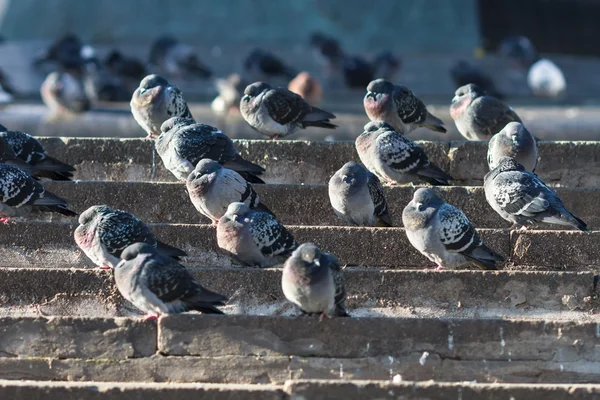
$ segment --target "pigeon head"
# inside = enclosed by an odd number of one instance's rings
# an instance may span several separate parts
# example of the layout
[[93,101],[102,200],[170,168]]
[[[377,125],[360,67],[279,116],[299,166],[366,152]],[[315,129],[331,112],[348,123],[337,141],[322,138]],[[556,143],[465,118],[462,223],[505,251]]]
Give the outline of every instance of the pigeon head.
[[244,219],[251,211],[249,207],[244,203],[238,202],[234,202],[229,205],[225,214],[230,219],[234,221],[239,221]]
[[165,133],[166,132],[170,131],[171,129],[189,125],[196,123],[193,119],[181,117],[173,117],[163,122],[161,126],[161,132]]
[[131,101],[142,105],[146,105],[150,104],[170,86],[166,80],[158,75],[152,74],[147,76],[141,81],[139,87],[135,91]]
[[451,103],[450,110],[451,117],[455,120],[459,118],[465,111],[469,106],[473,100],[481,96],[485,96],[485,92],[480,87],[476,85],[471,83],[458,88],[455,92],[455,96],[453,98]]
[[142,93],[147,90],[157,87],[162,86],[168,86],[169,84],[167,80],[160,76],[155,74],[151,74],[142,79],[140,83],[139,88],[142,89]]
[[498,134],[499,135],[509,139],[517,145],[524,136],[530,136],[529,132],[525,128],[522,123],[517,122],[513,121],[508,123]]
[[420,188],[414,192],[412,202],[415,208],[420,212],[424,212],[430,209],[435,210],[441,206],[444,202],[434,190],[430,188]]
[[272,88],[269,84],[262,82],[256,82],[247,86],[244,91],[244,96],[243,100],[247,97],[252,98],[256,97],[265,91],[266,91]]
[[367,93],[365,98],[372,98],[376,100],[381,99],[383,95],[391,95],[394,90],[394,85],[390,82],[384,79],[377,79],[370,82],[367,87]]
[[347,184],[352,186],[359,185],[367,181],[367,170],[361,165],[355,162],[348,162],[336,173],[341,181]]
[[208,158],[204,158],[198,162],[195,168],[194,173],[196,177],[201,176],[208,174],[214,173],[223,168],[220,163]]
[[537,51],[530,39],[524,36],[509,36],[502,41],[499,47],[498,53],[502,56],[514,60],[520,67],[527,67],[539,58]]
[[394,131],[394,128],[390,125],[384,121],[378,120],[367,123],[364,127],[364,131],[368,133],[376,132],[377,131],[381,129],[385,130],[386,131]]
[[79,224],[84,225],[94,220],[97,216],[107,214],[113,211],[111,208],[105,205],[95,205],[97,206],[92,206],[82,213],[80,215],[78,220]]
[[136,258],[140,254],[151,254],[149,255],[157,254],[157,250],[149,244],[137,242],[125,248],[121,254],[120,258],[123,260],[131,260]]
[[498,161],[497,165],[496,170],[500,172],[513,171],[525,171],[525,168],[515,159],[511,157],[506,156],[502,156]]
[[293,253],[291,257],[301,260],[305,266],[312,270],[316,270],[320,269],[322,265],[326,265],[322,261],[322,252],[315,244],[311,243],[304,243],[297,248]]

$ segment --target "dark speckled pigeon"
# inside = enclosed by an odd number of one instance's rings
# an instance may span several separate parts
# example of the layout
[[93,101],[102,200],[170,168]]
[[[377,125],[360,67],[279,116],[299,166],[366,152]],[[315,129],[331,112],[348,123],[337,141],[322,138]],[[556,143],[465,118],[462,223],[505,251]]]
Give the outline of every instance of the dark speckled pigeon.
[[573,227],[582,231],[587,231],[587,224],[572,214],[566,209],[561,199],[535,174],[525,171],[524,167],[511,157],[501,157],[496,168],[489,172],[484,179],[484,187],[486,198],[491,207],[504,219],[513,223],[512,228],[520,227],[525,228],[538,222],[542,222]]
[[46,191],[41,183],[33,178],[30,174],[12,165],[0,163],[0,221],[5,223],[9,221],[11,217],[21,217],[29,215],[32,212],[53,212],[68,216],[75,216],[78,215],[67,207],[67,201],[51,193]]
[[[23,161],[19,167],[36,176],[42,178],[46,178],[54,180],[70,180],[73,175],[74,167],[68,164],[62,162],[48,155],[45,150],[37,139],[27,133],[16,131],[7,131],[0,132],[0,141],[11,147],[14,153],[19,159]],[[6,162],[1,157],[0,162]],[[22,165],[25,163],[29,166]]]
[[286,258],[297,246],[297,242],[284,226],[271,214],[251,210],[246,204],[238,202],[230,204],[225,215],[221,217],[217,226],[217,238],[218,246],[235,259],[249,266],[268,267],[282,263]]
[[388,212],[387,203],[384,195],[383,188],[377,176],[372,173],[360,164],[353,162],[348,162],[330,178],[328,189],[330,201],[336,215],[348,223],[353,225],[364,226],[392,226],[392,222]]
[[161,128],[162,133],[155,142],[155,147],[166,168],[174,174],[179,180],[186,181],[189,175],[201,159],[208,158],[218,162],[224,166],[237,172],[251,183],[265,183],[256,176],[262,174],[265,170],[261,167],[242,158],[231,139],[218,129],[209,125],[197,123],[190,119],[177,117],[165,121]]
[[486,141],[501,130],[511,121],[522,122],[514,110],[501,101],[493,97],[489,96],[480,88],[477,85],[469,84],[457,89],[450,108],[450,114],[462,136],[469,140],[475,140]]
[[122,296],[148,315],[146,319],[151,319],[164,314],[174,314],[192,310],[212,314],[224,314],[215,306],[222,306],[227,302],[228,298],[202,287],[187,270],[187,269],[172,258],[159,254],[155,248],[145,243],[136,243],[127,247],[121,255],[121,261],[115,266],[115,283]]
[[304,243],[297,248],[285,262],[282,274],[282,289],[285,296],[288,300],[300,308],[303,314],[319,314],[323,316],[336,316],[345,317],[349,316],[345,307],[346,297],[343,272],[339,262],[333,255],[323,252],[313,243]]
[[375,121],[379,120],[387,122],[400,133],[407,134],[419,127],[425,127],[436,132],[446,133],[443,123],[440,119],[432,115],[427,109],[423,102],[414,95],[407,87],[395,85],[388,81],[383,79],[377,79],[370,82],[367,87],[367,92],[363,100],[365,110],[370,120]]
[[336,118],[334,114],[309,105],[302,97],[284,88],[273,88],[264,82],[256,82],[246,87],[240,105],[241,114],[249,125],[260,133],[271,138],[285,137],[300,129],[304,129],[308,127],[317,127],[329,129],[334,129],[338,126],[331,123],[330,119]]
[[282,76],[288,79],[292,79],[298,73],[293,69],[286,65],[278,58],[274,54],[262,49],[256,48],[250,52],[244,61],[244,68],[253,80],[271,80],[273,77]]
[[149,138],[157,138],[161,133],[161,126],[167,120],[173,117],[180,117],[194,120],[180,90],[176,86],[168,84],[168,81],[160,76],[152,74],[147,76],[141,81],[139,86],[134,92],[130,104],[132,113],[135,119],[138,123],[147,133]]
[[493,136],[489,141],[487,157],[488,163],[490,170],[494,169],[498,164],[500,158],[504,156],[512,157],[523,166],[528,172],[534,172],[538,161],[538,148],[537,141],[525,127],[520,122],[510,122],[498,133]]
[[250,183],[245,180],[241,175],[234,171],[223,167],[216,161],[209,159],[202,159],[196,166],[193,172],[189,176],[186,182],[187,190],[191,200],[197,210],[216,224],[220,218],[224,215],[229,205],[234,202],[243,202],[253,209],[273,214],[268,208],[261,203],[259,197]]
[[356,138],[355,145],[360,159],[367,169],[389,184],[402,183],[408,183],[414,180],[419,179],[434,185],[448,185],[448,182],[452,177],[430,162],[422,148],[406,136],[395,131],[392,126],[382,121],[373,121],[364,126],[365,131]]
[[422,188],[415,191],[413,198],[403,211],[403,222],[408,239],[413,246],[431,261],[437,264],[439,269],[448,268],[457,268],[470,263],[483,269],[494,270],[498,269],[497,263],[503,261],[503,257],[493,251],[483,244],[472,224],[461,210],[445,202],[431,188]]
[[99,205],[91,207],[81,214],[79,220],[79,226],[75,229],[74,237],[77,244],[88,257],[100,268],[113,268],[119,263],[119,258],[126,247],[138,242],[144,242],[156,248],[158,252],[167,256],[178,259],[187,255],[184,251],[166,244],[158,240],[145,223],[133,215],[125,211],[112,209],[105,205]]

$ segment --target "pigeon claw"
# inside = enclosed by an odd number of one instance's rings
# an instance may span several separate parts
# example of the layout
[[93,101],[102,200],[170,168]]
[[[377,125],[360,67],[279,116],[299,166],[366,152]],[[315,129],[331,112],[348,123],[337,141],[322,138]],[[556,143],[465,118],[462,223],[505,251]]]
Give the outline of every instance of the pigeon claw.
[[319,322],[322,322],[325,318],[329,319],[332,317],[330,316],[325,312],[324,312],[320,314],[319,318]]
[[158,315],[150,314],[149,314],[144,317],[144,321],[158,320],[156,319],[158,319]]
[[103,265],[97,268],[100,270],[108,270],[112,269],[111,267],[106,265]]
[[10,217],[4,217],[0,218],[0,223],[2,223],[6,225],[8,225],[11,220]]

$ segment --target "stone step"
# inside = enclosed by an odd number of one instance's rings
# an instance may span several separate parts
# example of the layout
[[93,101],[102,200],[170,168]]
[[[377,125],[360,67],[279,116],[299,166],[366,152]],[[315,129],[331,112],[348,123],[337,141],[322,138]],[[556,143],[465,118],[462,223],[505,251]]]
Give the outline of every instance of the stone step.
[[[77,167],[76,178],[84,180],[153,181],[175,181],[174,176],[165,169],[160,158],[153,150],[153,142],[144,139],[58,138],[42,138],[42,142],[49,153]],[[326,184],[335,171],[348,161],[359,161],[352,141],[337,142],[240,140],[236,142],[236,146],[245,158],[266,168],[265,179],[268,183],[289,183]],[[546,183],[564,186],[600,186],[600,142],[540,142],[540,161],[536,172]],[[454,183],[462,185],[481,185],[484,176],[488,171],[486,157],[488,143],[457,141],[453,142],[421,142],[431,161],[454,177]]]
[[[590,312],[596,308],[600,291],[595,273],[497,271],[429,271],[368,269],[348,267],[345,271],[348,311],[354,317],[387,315],[391,317],[492,318],[502,317],[580,321],[594,319]],[[117,292],[111,271],[74,269],[26,268],[0,268],[0,297],[2,304],[0,315],[11,316],[95,316],[110,317],[140,315],[139,311],[122,298]],[[297,311],[285,298],[281,290],[281,269],[224,268],[190,268],[190,272],[206,287],[230,297],[229,304],[222,309],[229,314],[262,315],[297,315]]]
[[[495,229],[479,229],[480,236],[488,246],[507,258],[505,268],[519,270],[566,270],[577,271],[594,270],[600,262],[598,247],[599,231],[588,232],[570,231],[514,231]],[[354,266],[375,266],[391,268],[425,268],[434,266],[410,245],[403,228],[324,227],[304,226],[289,226],[290,231],[299,243],[314,242],[323,249],[336,255],[342,263]],[[92,266],[91,262],[77,247],[72,236],[77,223],[41,222],[23,222],[9,225],[0,230],[0,266],[19,267],[53,267]],[[185,263],[201,266],[232,266],[230,258],[222,253],[216,244],[216,227],[207,225],[151,224],[151,229],[160,240],[185,250],[188,254]]]
[[[53,181],[44,183],[47,190],[69,200],[71,209],[81,213],[93,204],[106,204],[112,207],[129,211],[148,223],[210,223],[209,219],[198,213],[190,201],[184,183],[164,183],[97,181],[59,182]],[[327,185],[296,185],[268,184],[254,186],[261,199],[275,214],[282,223],[294,225],[329,226],[346,226],[344,221],[336,217],[330,203]],[[477,228],[495,228],[510,227],[510,223],[502,219],[488,204],[482,187],[438,187],[446,201],[462,209]],[[600,216],[597,212],[597,206],[600,202],[600,188],[567,188],[559,187],[555,189],[569,210],[587,223],[590,229],[600,228]],[[402,211],[412,198],[415,188],[409,186],[385,187],[389,211],[395,226],[402,226]],[[41,213],[30,216],[29,220],[66,221],[69,219],[55,214]],[[564,229],[558,225],[541,224],[540,229]]]
[[[144,137],[145,133],[134,120],[128,103],[112,104],[99,104],[91,111],[68,120],[48,121],[47,110],[44,105],[38,104],[11,104],[0,109],[0,122],[13,130],[20,130],[42,136],[65,136],[128,137]],[[600,123],[597,106],[587,107],[529,106],[514,108],[531,132],[541,140],[598,140],[600,136]],[[365,91],[359,90],[350,92],[341,92],[338,99],[322,104],[322,108],[335,113],[337,117],[334,122],[339,127],[335,130],[315,128],[298,131],[292,135],[290,139],[305,140],[324,140],[328,138],[351,140],[363,131],[363,127],[368,121],[362,103]],[[239,115],[224,119],[215,115],[207,103],[191,104],[191,111],[197,121],[218,127],[233,138],[258,139],[265,138],[252,129]],[[448,134],[436,133],[423,128],[411,134],[411,138],[423,140],[463,140],[449,114],[449,108],[453,92],[434,105],[428,104],[428,110],[444,121]]]
[[162,400],[166,398],[174,400],[186,400],[190,398],[200,397],[204,400],[224,400],[241,398],[251,400],[328,400],[334,398],[353,400],[374,399],[403,399],[444,400],[456,398],[462,400],[486,400],[534,398],[542,398],[546,400],[571,400],[596,399],[600,394],[600,384],[529,384],[473,383],[466,382],[456,383],[416,382],[411,381],[396,383],[376,381],[287,380],[283,386],[191,383],[171,383],[75,382],[46,382],[26,381],[18,382],[5,380],[0,382],[0,395],[4,398],[15,400],[46,399],[77,400],[104,400],[108,395],[115,400]]

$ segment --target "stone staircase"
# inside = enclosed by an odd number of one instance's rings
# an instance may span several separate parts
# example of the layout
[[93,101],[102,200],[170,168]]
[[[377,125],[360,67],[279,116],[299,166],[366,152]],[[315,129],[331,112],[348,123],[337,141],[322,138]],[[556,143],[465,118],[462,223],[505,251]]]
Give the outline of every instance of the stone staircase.
[[246,159],[265,166],[267,185],[254,185],[263,200],[288,227],[299,242],[312,241],[337,255],[345,265],[350,318],[323,320],[297,317],[280,289],[281,269],[239,268],[217,250],[215,228],[194,210],[181,183],[177,183],[154,153],[151,142],[139,139],[49,138],[41,140],[49,153],[77,166],[76,182],[45,182],[47,189],[68,199],[78,213],[97,203],[128,210],[149,223],[159,239],[189,252],[184,263],[205,286],[231,297],[224,316],[183,314],[147,321],[116,292],[111,271],[96,270],[75,244],[72,235],[77,222],[60,216],[36,215],[26,221],[0,227],[0,399],[98,399],[109,394],[115,399],[234,399],[516,399],[600,399],[600,355],[600,283],[599,142],[541,142],[538,175],[557,190],[570,210],[589,224],[593,232],[586,233],[548,227],[514,232],[486,204],[480,182],[486,171],[484,142],[422,142],[432,161],[455,177],[457,186],[440,189],[446,199],[466,212],[488,245],[508,259],[503,271],[430,271],[431,263],[410,246],[401,224],[401,212],[415,190],[410,186],[385,188],[395,229],[347,227],[335,218],[329,204],[326,184],[331,174],[348,160],[358,160],[352,142],[258,141],[239,140],[235,143]]

